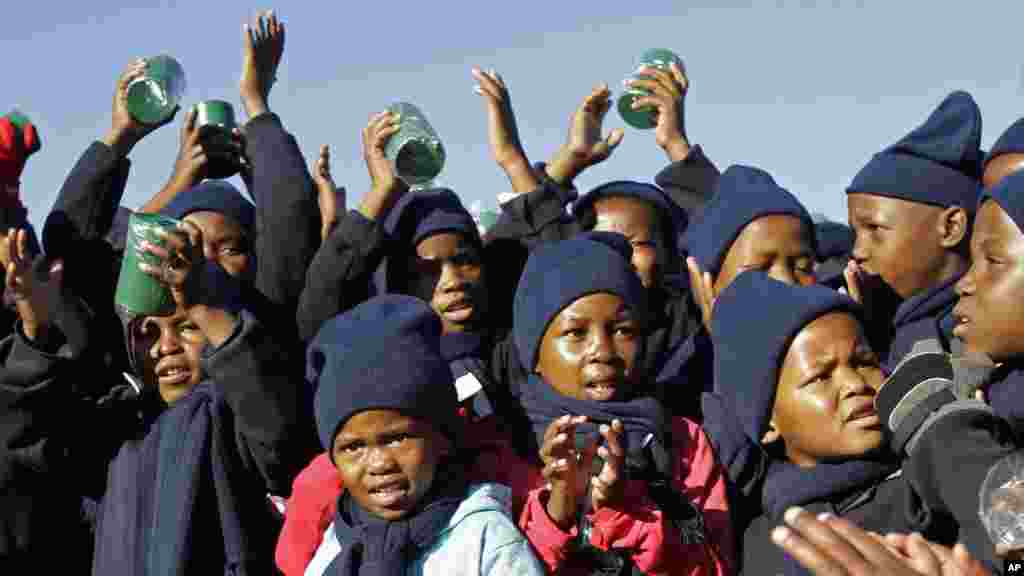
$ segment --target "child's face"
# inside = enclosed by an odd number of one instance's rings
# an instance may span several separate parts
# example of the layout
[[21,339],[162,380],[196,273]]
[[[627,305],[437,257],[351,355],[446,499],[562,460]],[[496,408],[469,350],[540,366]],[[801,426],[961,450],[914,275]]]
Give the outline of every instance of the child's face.
[[988,354],[994,361],[1001,362],[1024,354],[1024,253],[1024,236],[1013,221],[995,201],[986,200],[976,216],[971,244],[971,267],[955,287],[960,298],[953,312],[957,322],[953,334],[963,340],[967,350]]
[[483,323],[487,306],[487,300],[481,256],[478,248],[459,233],[439,233],[421,240],[416,247],[416,253],[408,260],[407,275],[411,294],[428,302],[441,319],[444,333],[454,333],[471,331]]
[[945,259],[945,252],[939,236],[941,208],[894,198],[859,193],[848,195],[848,218],[856,239],[852,256],[861,268],[870,275],[877,275],[902,298],[906,299],[933,286],[940,281]]
[[421,419],[410,417],[393,410],[367,410],[350,417],[336,435],[331,452],[332,460],[339,471],[343,486],[363,509],[374,516],[389,521],[398,520],[413,512],[432,486],[439,463],[451,450],[446,438],[432,426]]
[[204,254],[206,259],[217,263],[230,275],[237,278],[247,278],[252,275],[251,266],[251,246],[241,226],[232,218],[227,217],[220,213],[207,211],[193,212],[184,218],[188,221],[194,223],[202,233],[204,245]]
[[593,205],[596,218],[594,231],[613,232],[626,236],[632,246],[632,263],[645,288],[649,288],[660,282],[662,263],[658,262],[656,245],[659,240],[656,236],[656,222],[657,216],[654,208],[646,203],[635,199],[619,197],[612,197],[599,200]]
[[742,272],[750,270],[761,270],[778,281],[793,285],[809,285],[815,283],[814,270],[815,256],[808,230],[801,223],[800,219],[789,215],[771,215],[758,218],[746,225],[729,249],[713,285],[714,293],[719,294]]
[[788,459],[799,466],[811,467],[823,460],[858,457],[880,447],[882,440],[882,426],[874,407],[875,396],[884,379],[878,360],[867,344],[859,322],[847,313],[830,313],[819,318],[804,327],[793,340],[781,366],[770,431],[765,440],[783,439]]
[[600,401],[620,400],[626,397],[635,380],[635,363],[641,336],[641,330],[631,311],[619,296],[600,292],[580,298],[562,310],[547,327],[540,346],[537,371],[551,387],[563,395],[583,400]]
[[987,163],[983,176],[983,184],[985,188],[990,188],[999,182],[1006,176],[1024,167],[1024,154],[1018,153],[1006,153],[998,156],[992,159]]
[[141,356],[141,377],[146,386],[156,388],[165,402],[171,405],[184,396],[196,385],[202,381],[203,375],[200,361],[202,350],[208,341],[195,323],[191,321],[184,312],[179,310],[173,316],[161,317],[147,317],[135,325],[134,332],[129,336],[134,339],[133,349],[138,350]]

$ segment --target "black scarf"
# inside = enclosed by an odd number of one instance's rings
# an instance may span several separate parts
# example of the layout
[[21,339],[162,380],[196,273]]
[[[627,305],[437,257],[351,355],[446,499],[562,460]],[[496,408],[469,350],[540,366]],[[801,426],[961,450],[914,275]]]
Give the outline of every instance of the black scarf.
[[1010,424],[1015,434],[1018,438],[1024,437],[1024,366],[1017,363],[1006,363],[997,368],[990,378],[991,383],[986,392],[987,401],[997,416]]
[[[521,401],[534,432],[535,445],[530,448],[533,453],[530,458],[535,459],[543,443],[544,434],[552,422],[565,415],[588,416],[588,422],[576,428],[577,443],[599,437],[599,424],[610,424],[615,418],[622,422],[625,432],[622,443],[628,458],[647,459],[641,456],[645,446],[652,441],[663,447],[670,446],[668,423],[662,406],[654,397],[640,396],[627,401],[600,402],[575,399],[558,393],[537,374],[531,374],[521,397]],[[660,463],[651,463],[661,467]]]
[[399,576],[405,573],[410,564],[428,548],[448,525],[454,513],[465,497],[465,484],[461,482],[447,482],[442,478],[435,478],[427,503],[410,516],[398,521],[388,521],[372,516],[350,497],[347,491],[340,496],[334,523],[336,537],[342,549],[325,573],[343,576]]
[[882,480],[900,468],[900,463],[894,459],[860,459],[837,463],[820,463],[813,468],[803,468],[791,463],[778,460],[771,462],[766,475],[762,497],[762,508],[775,519],[781,519],[785,511],[792,506],[803,505],[844,495],[860,487],[867,487]]

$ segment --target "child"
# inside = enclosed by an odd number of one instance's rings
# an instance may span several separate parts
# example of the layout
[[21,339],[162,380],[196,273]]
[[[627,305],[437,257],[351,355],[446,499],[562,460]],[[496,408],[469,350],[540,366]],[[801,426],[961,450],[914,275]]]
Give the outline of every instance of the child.
[[938,339],[949,352],[952,323],[950,315],[956,297],[952,287],[967,269],[970,222],[980,189],[981,154],[980,150],[981,112],[971,96],[963,91],[950,94],[924,123],[895,144],[875,155],[853,180],[847,190],[849,221],[857,236],[852,260],[845,274],[848,292],[865,305],[869,323],[884,334],[873,342],[887,364],[896,365],[918,340]]
[[316,390],[315,413],[321,440],[339,474],[346,491],[340,496],[335,518],[305,574],[399,574],[407,572],[428,575],[467,574],[543,574],[543,568],[510,517],[509,489],[491,484],[467,486],[459,461],[455,387],[449,366],[441,354],[441,320],[424,302],[409,296],[389,295],[375,298],[326,323],[310,345],[309,364]]
[[[293,476],[310,457],[311,430],[302,424],[311,420],[301,384],[302,368],[282,330],[270,328],[239,306],[240,286],[217,265],[204,261],[200,229],[186,220],[181,230],[168,234],[166,248],[148,245],[141,248],[159,258],[163,265],[140,267],[168,285],[178,307],[171,317],[144,317],[128,335],[137,351],[136,374],[146,384],[140,389],[125,385],[119,373],[107,380],[110,392],[100,399],[81,393],[78,381],[95,369],[89,358],[63,348],[62,328],[52,322],[57,310],[76,307],[55,277],[43,284],[28,268],[22,231],[8,267],[21,319],[17,333],[5,343],[3,380],[5,420],[17,424],[5,431],[4,445],[49,474],[77,479],[63,488],[99,501],[95,532],[93,574],[269,572],[275,525],[266,501],[266,493],[286,493]],[[25,438],[44,439],[47,449],[38,454],[24,448]],[[101,371],[89,377],[94,380],[110,373]]]
[[[951,546],[960,538],[975,555],[991,560],[991,549],[984,550],[987,536],[977,515],[976,474],[965,475],[959,467],[999,458],[1013,448],[973,435],[951,441],[942,430],[959,416],[917,422],[914,410],[902,421],[888,402],[877,401],[884,377],[878,357],[870,349],[861,322],[861,308],[849,298],[823,286],[793,287],[776,281],[759,272],[743,273],[718,297],[714,325],[716,387],[747,438],[759,444],[771,461],[760,497],[764,514],[752,523],[744,535],[743,568],[747,573],[802,574],[770,541],[770,533],[790,506],[800,505],[815,513],[826,512],[846,518],[865,529],[877,532],[919,532],[940,544]],[[942,448],[968,443],[976,449],[956,462]],[[978,419],[980,403],[974,402],[964,417]],[[902,405],[918,400],[909,393]]]
[[[638,359],[642,353],[646,291],[631,265],[631,246],[620,234],[593,232],[538,248],[531,254],[516,292],[514,338],[522,363],[533,369],[520,398],[532,426],[534,453],[521,455],[528,466],[512,480],[531,491],[519,523],[552,572],[562,574],[591,573],[597,561],[609,561],[650,574],[723,574],[729,571],[732,549],[724,480],[707,439],[693,421],[667,417],[658,401],[645,392],[644,380],[648,377]],[[597,475],[587,481],[595,456],[604,462],[593,467]],[[660,482],[666,490],[652,488]]]

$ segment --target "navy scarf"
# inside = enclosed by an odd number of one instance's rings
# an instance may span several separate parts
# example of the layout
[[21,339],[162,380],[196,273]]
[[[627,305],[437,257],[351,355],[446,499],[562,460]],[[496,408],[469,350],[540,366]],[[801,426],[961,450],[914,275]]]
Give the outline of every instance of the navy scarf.
[[461,483],[448,484],[438,477],[431,490],[433,496],[428,496],[428,502],[422,509],[410,516],[398,521],[386,521],[373,516],[356,503],[347,492],[340,495],[334,525],[336,536],[342,549],[325,573],[343,576],[398,576],[406,573],[408,566],[428,548],[448,525],[453,515],[465,496],[465,485]]
[[888,460],[859,459],[838,463],[820,463],[813,468],[803,468],[785,461],[775,460],[769,464],[762,495],[762,505],[765,512],[775,519],[781,519],[785,511],[791,506],[804,505],[845,495],[858,488],[866,488],[882,480],[900,468],[900,463],[894,459]]
[[665,413],[660,403],[654,397],[640,396],[627,401],[616,401],[600,402],[576,399],[558,393],[536,373],[530,375],[521,397],[522,405],[533,428],[535,445],[530,447],[532,460],[537,458],[546,430],[553,421],[565,415],[588,416],[588,422],[576,428],[577,442],[599,438],[599,425],[617,419],[621,421],[624,427],[623,447],[629,457],[639,458],[645,445],[654,440],[661,448],[670,446],[669,431]]
[[948,317],[958,298],[954,287],[967,270],[962,270],[943,283],[923,293],[910,298],[900,304],[893,318],[893,339],[889,349],[887,365],[894,367],[918,340],[937,338],[948,352],[950,346],[952,325],[948,321]]
[[242,519],[247,512],[241,501],[246,491],[243,466],[235,449],[227,405],[216,398],[212,383],[205,382],[198,385],[184,398],[144,428],[140,440],[125,444],[111,465],[97,533],[93,573],[112,574],[182,575],[195,571],[206,572],[215,567],[223,573],[249,573],[267,559],[255,560],[246,551],[254,549],[242,526],[266,519]]

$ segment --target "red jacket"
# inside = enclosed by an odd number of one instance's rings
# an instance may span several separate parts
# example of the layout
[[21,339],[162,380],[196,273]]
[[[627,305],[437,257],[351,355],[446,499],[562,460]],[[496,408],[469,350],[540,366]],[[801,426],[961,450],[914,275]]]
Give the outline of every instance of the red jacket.
[[[627,483],[625,502],[621,510],[600,509],[590,515],[593,527],[591,543],[600,548],[629,548],[635,550],[632,560],[645,574],[722,575],[732,573],[734,549],[723,470],[716,461],[709,441],[697,423],[677,417],[673,422],[673,443],[679,447],[675,476],[677,487],[703,512],[707,543],[703,545],[683,545],[646,494],[646,487],[636,482]],[[539,467],[518,457],[504,440],[494,418],[476,424],[466,437],[474,440],[472,447],[478,454],[469,478],[474,482],[496,482],[511,486],[516,510],[520,517],[519,525],[552,573],[572,574],[577,572],[571,564],[570,550],[576,531],[564,532],[551,522],[543,506],[544,484]],[[320,545],[323,534],[333,519],[342,487],[334,467],[325,453],[318,457],[296,478],[276,552],[277,565],[286,576],[300,576]]]

